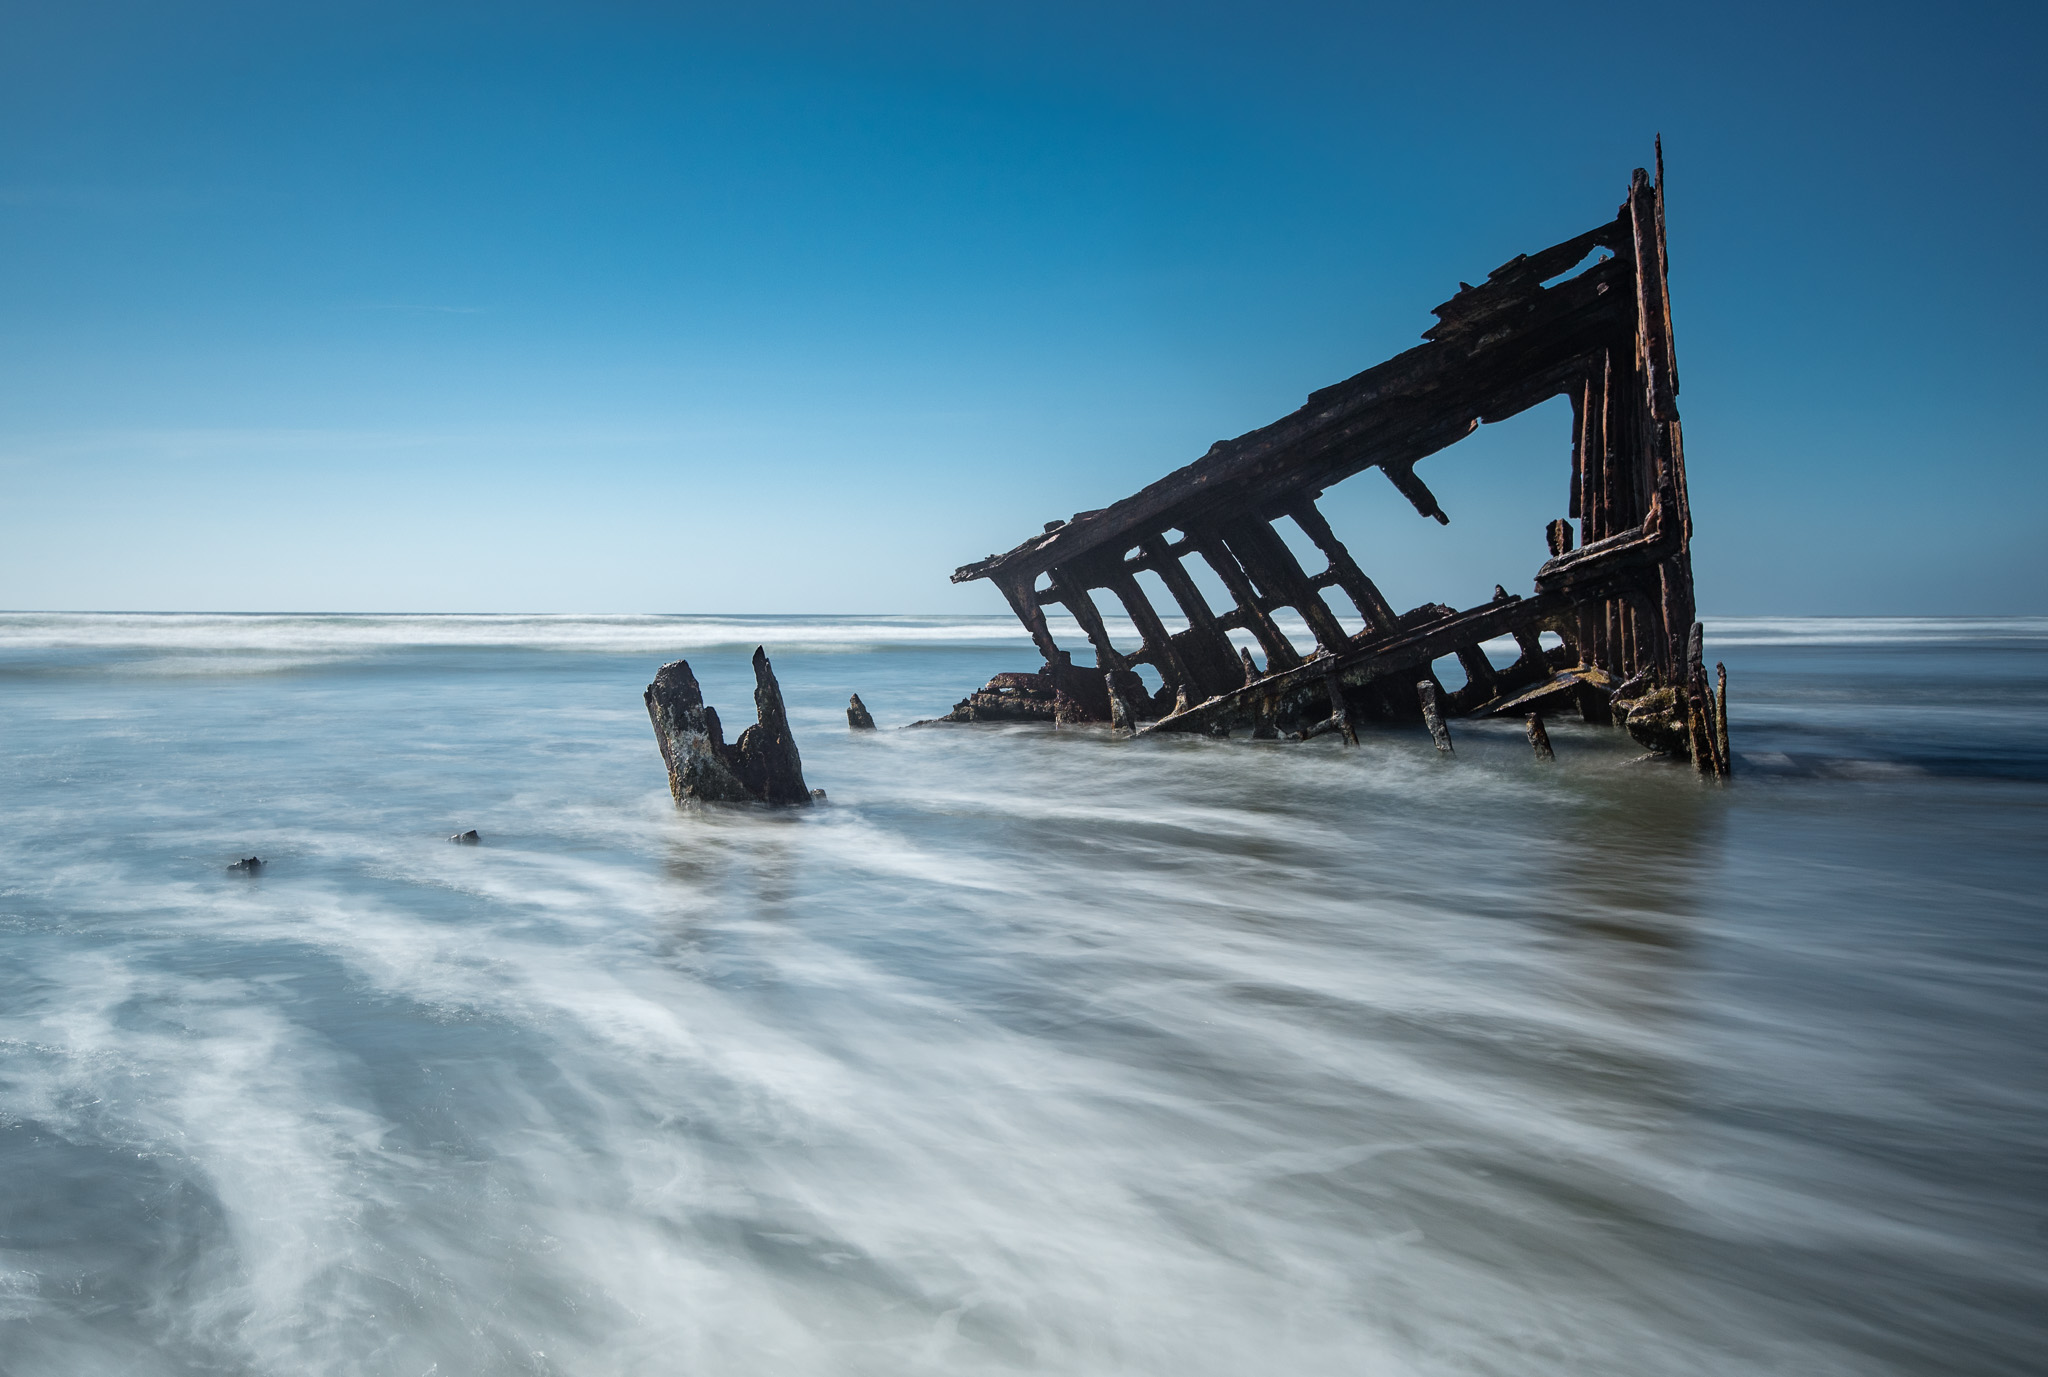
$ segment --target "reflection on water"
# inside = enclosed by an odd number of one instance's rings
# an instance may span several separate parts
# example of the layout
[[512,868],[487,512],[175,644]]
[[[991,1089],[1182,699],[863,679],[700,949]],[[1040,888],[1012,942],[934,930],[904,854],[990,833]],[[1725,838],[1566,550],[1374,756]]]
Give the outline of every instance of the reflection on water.
[[[1457,724],[1458,756],[1441,760],[1418,731],[1293,746],[984,727],[849,735],[842,705],[857,690],[886,726],[929,715],[1021,653],[1000,625],[921,619],[99,619],[0,616],[0,1371],[119,1372],[2017,1373],[2035,1370],[2048,1300],[2042,821],[2048,800],[2048,629],[2028,622],[1970,624],[1745,622],[1726,639],[1742,779],[1724,790],[1642,763],[1613,733],[1553,722],[1556,766],[1533,762],[1517,724]],[[638,693],[661,658],[688,652],[714,703],[744,705],[751,677],[735,629],[769,638],[821,809],[674,811]],[[252,852],[270,863],[253,879],[223,869]]]

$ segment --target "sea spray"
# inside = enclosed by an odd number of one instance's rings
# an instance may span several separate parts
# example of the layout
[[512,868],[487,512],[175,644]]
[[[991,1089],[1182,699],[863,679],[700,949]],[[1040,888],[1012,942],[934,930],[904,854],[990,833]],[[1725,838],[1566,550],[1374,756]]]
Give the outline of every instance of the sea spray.
[[[1449,770],[1420,729],[1363,731],[1361,744],[1123,740],[1105,729],[896,729],[1031,654],[994,619],[109,619],[44,615],[0,623],[0,1347],[8,1372],[1591,1373],[2025,1371],[2048,1336],[2037,1145],[2048,1131],[2038,1000],[2048,954],[2038,817],[2048,780],[2048,632],[2034,622],[1979,624],[1969,640],[1892,624],[1755,623],[1709,648],[1738,676],[1735,787],[1646,764],[1618,733],[1552,717],[1553,763],[1532,760],[1522,721],[1462,722]],[[822,810],[674,809],[639,694],[656,664],[686,652],[714,701],[745,702],[754,643],[768,642]],[[846,731],[854,691],[885,729]]]

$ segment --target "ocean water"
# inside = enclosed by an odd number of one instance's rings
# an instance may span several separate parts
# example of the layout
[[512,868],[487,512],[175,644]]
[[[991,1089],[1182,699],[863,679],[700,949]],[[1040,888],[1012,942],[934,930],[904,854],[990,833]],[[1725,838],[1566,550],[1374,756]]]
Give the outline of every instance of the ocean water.
[[[0,615],[0,1373],[30,1374],[2013,1374],[2041,1372],[2048,1341],[2048,621],[1710,621],[1709,656],[1728,662],[1738,779],[1722,788],[1636,757],[1619,734],[1553,721],[1554,765],[1531,760],[1517,724],[1453,724],[1457,755],[1439,759],[1420,731],[1373,731],[1362,745],[1112,739],[1096,729],[898,728],[1033,656],[1007,621],[930,618],[209,617]],[[747,654],[769,646],[821,807],[789,813],[674,808],[639,694],[658,663],[687,655],[729,724],[749,721]],[[850,735],[842,708],[857,690],[885,729]]]

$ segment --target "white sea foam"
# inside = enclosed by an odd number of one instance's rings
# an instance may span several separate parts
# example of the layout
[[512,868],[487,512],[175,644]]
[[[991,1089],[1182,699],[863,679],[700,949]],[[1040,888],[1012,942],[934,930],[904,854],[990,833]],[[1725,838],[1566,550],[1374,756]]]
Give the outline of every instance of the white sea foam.
[[[525,658],[446,656],[445,628],[394,617],[363,631],[279,618],[289,650],[238,641],[235,653],[340,656],[289,678],[139,680],[101,658],[110,645],[157,658],[221,653],[191,625],[170,645],[105,638],[0,649],[67,673],[4,679],[0,822],[0,1366],[14,1373],[910,1373],[1867,1374],[2019,1371],[2038,1349],[2042,1266],[2027,1164],[2048,1118],[2033,1067],[2044,897],[2037,838],[2016,798],[1919,765],[1876,788],[1794,765],[1822,751],[1875,768],[1898,704],[1814,700],[1762,658],[1739,659],[1745,776],[1727,791],[1644,765],[1612,733],[1561,720],[1554,765],[1534,763],[1515,728],[1459,723],[1450,760],[1409,728],[1291,746],[1019,729],[846,732],[842,704],[855,689],[892,725],[929,713],[1021,647],[1001,635],[816,642],[778,658],[810,777],[832,801],[797,813],[673,808],[636,693],[685,618],[475,633]],[[692,662],[741,694],[758,621],[717,623]],[[253,879],[223,869],[252,851],[270,863]]]
[[636,653],[755,645],[762,642],[813,650],[988,641],[1028,643],[1028,636],[1011,617],[763,617],[672,615],[457,615],[53,613],[0,612],[0,653],[10,650],[73,649],[353,654],[387,650],[434,648],[528,649],[565,653]]
[[[871,650],[893,646],[1030,643],[1022,627],[1010,616],[793,616],[457,614],[229,614],[0,612],[0,654],[55,649],[273,656],[281,663],[303,663],[306,656],[338,657],[412,649],[511,649],[570,653],[659,653],[768,644],[798,651]],[[1709,642],[1719,646],[1945,644],[1968,641],[2040,642],[2048,639],[2048,617],[1707,617],[1705,623]],[[1048,614],[1056,638],[1085,652],[1087,643],[1074,620],[1055,607]],[[1134,646],[1139,637],[1130,618],[1104,610],[1103,622],[1116,644]],[[1314,643],[1300,617],[1282,610],[1276,622],[1303,649]],[[1256,649],[1250,632],[1233,631],[1233,641]],[[1185,630],[1185,618],[1163,617],[1169,630]],[[1514,644],[1505,636],[1491,645],[1506,652]]]
[[1808,617],[1706,618],[1706,637],[1717,646],[1890,646],[1947,645],[1971,642],[2048,644],[2048,617],[2026,616],[1992,617],[1951,616],[1947,617]]

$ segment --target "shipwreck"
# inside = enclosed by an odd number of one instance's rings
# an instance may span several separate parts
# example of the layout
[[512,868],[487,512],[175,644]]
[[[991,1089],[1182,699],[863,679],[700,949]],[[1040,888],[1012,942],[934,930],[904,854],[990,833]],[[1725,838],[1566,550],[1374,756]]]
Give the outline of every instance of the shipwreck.
[[[1638,168],[1616,216],[1575,237],[1508,262],[1437,307],[1423,344],[1311,395],[1298,411],[1232,440],[1114,505],[1055,521],[1008,552],[957,569],[952,581],[993,581],[1029,633],[1044,663],[1036,672],[998,675],[942,720],[1107,722],[1141,735],[1171,732],[1305,739],[1331,733],[1354,745],[1363,723],[1428,720],[1441,748],[1450,746],[1441,718],[1512,713],[1530,716],[1530,742],[1547,757],[1540,712],[1576,711],[1589,721],[1618,724],[1655,753],[1690,760],[1705,774],[1728,774],[1724,675],[1710,683],[1702,659],[1690,555],[1692,535],[1667,275],[1661,145],[1655,177]],[[1463,610],[1432,603],[1397,613],[1316,506],[1326,488],[1373,467],[1426,519],[1449,520],[1415,466],[1476,431],[1562,394],[1571,402],[1573,425],[1564,515],[1546,522],[1550,558],[1533,572],[1533,588]],[[1092,650],[1092,666],[1055,642],[1046,614],[1054,606],[1069,612]],[[1214,572],[1230,605],[1211,607],[1191,574],[1192,560]],[[1099,596],[1127,615],[1138,644],[1113,643]],[[1295,525],[1325,566],[1306,568],[1274,523]],[[1461,664],[1466,682],[1449,692],[1430,666],[1446,656]],[[1314,645],[1303,650],[1275,620],[1283,610],[1297,615]],[[1519,657],[1497,668],[1481,646],[1510,637]],[[1137,578],[1154,573],[1175,606],[1155,608]],[[1329,599],[1340,594],[1356,612],[1349,632]]]

